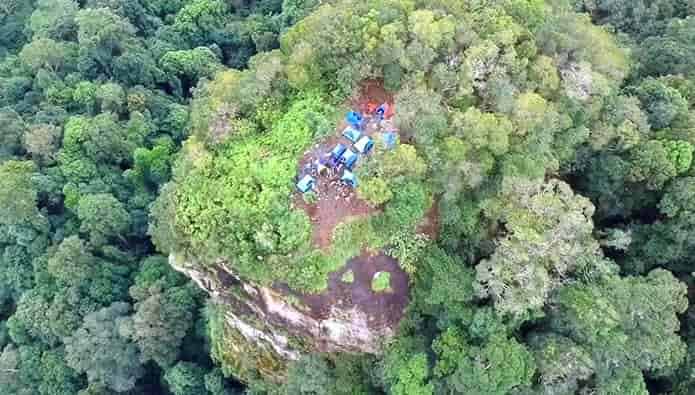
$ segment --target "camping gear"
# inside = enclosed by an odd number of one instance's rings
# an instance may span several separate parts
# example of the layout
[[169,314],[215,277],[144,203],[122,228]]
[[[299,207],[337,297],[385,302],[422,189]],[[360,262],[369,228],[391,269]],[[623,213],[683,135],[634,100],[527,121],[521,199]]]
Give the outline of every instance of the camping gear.
[[383,140],[386,147],[386,149],[392,149],[395,147],[397,139],[395,133],[391,132],[386,132],[382,134],[382,136]]
[[313,188],[315,184],[315,180],[312,176],[308,175],[305,175],[296,185],[297,188],[300,192],[305,193],[309,191]]
[[347,149],[341,157],[339,162],[343,163],[346,169],[351,170],[354,166],[358,158],[358,154],[350,149]]
[[336,159],[339,159],[344,153],[347,149],[344,145],[339,143],[333,149],[330,154],[330,156]]
[[328,169],[333,169],[337,167],[340,161],[340,157],[335,158],[337,157],[330,156],[330,157],[326,159],[324,163],[326,167],[330,168]]
[[341,178],[341,182],[348,185],[352,187],[357,187],[358,184],[356,176],[351,171],[347,170],[345,170]]
[[354,144],[354,148],[361,154],[365,154],[369,152],[372,148],[374,144],[371,138],[367,136],[363,136]]
[[322,158],[322,159],[315,161],[315,165],[316,173],[320,176],[324,176],[328,174],[329,172],[329,168],[327,164],[328,160],[326,158]]
[[363,118],[362,115],[354,111],[350,111],[346,116],[346,119],[348,123],[349,123],[356,129],[361,130],[362,126],[362,122]]
[[391,107],[388,103],[382,103],[376,110],[376,114],[379,120],[389,119],[393,116],[393,111]]
[[361,135],[360,131],[350,126],[348,126],[343,130],[342,135],[352,142],[353,143],[354,143],[359,139]]

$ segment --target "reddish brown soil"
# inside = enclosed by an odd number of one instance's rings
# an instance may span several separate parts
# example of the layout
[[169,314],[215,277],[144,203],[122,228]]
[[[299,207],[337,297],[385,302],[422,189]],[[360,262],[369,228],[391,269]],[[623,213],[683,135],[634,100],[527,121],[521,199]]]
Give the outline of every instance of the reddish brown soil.
[[[298,297],[302,304],[308,307],[310,316],[319,319],[324,319],[328,317],[332,306],[339,306],[343,308],[357,307],[367,314],[371,327],[383,327],[395,325],[401,318],[404,310],[409,301],[409,284],[407,274],[401,269],[396,260],[382,253],[375,254],[364,251],[360,255],[348,261],[346,265],[329,275],[328,290],[320,294],[304,294],[289,290],[286,286],[280,287],[282,292]],[[390,272],[391,292],[374,292],[371,287],[372,279],[377,272]],[[341,278],[347,271],[352,271],[354,276],[353,283],[343,282]]]
[[[318,201],[310,205],[305,202],[301,193],[295,191],[294,203],[295,207],[302,209],[311,219],[313,226],[312,240],[315,247],[324,250],[330,247],[332,234],[335,227],[350,217],[367,216],[376,210],[367,203],[358,198],[354,190],[350,187],[339,184],[342,171],[336,171],[330,175],[321,176],[313,174],[316,181],[315,193]],[[331,150],[339,142],[349,147],[349,141],[337,133],[324,142],[316,145],[301,158],[298,170],[301,172],[309,164]]]
[[[363,114],[367,114],[367,105],[370,103],[378,105],[385,103],[391,105],[396,115],[399,110],[395,106],[393,93],[386,91],[381,80],[368,80],[363,83],[358,92],[349,99],[348,104],[354,109],[359,109]],[[386,120],[384,126],[388,129],[393,131],[399,134],[400,141],[405,143],[412,144],[414,140],[413,136],[400,130],[395,128],[391,120]]]
[[393,106],[394,99],[394,95],[386,91],[383,86],[383,82],[379,80],[367,80],[362,85],[358,93],[349,99],[349,104],[356,110],[358,110],[363,113],[367,113],[367,104],[372,103],[378,105],[386,102]]

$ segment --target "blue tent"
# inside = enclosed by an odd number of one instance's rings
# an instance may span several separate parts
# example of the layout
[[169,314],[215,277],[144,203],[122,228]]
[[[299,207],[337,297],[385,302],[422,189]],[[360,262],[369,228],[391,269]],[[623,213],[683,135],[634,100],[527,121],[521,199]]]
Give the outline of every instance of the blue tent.
[[358,154],[350,149],[347,149],[343,155],[342,156],[340,160],[344,165],[347,169],[351,170],[355,164],[358,158]]
[[350,126],[348,126],[343,130],[342,135],[354,143],[359,139],[361,135],[360,131]]
[[349,170],[345,170],[342,177],[341,178],[341,182],[342,182],[353,187],[357,187],[358,183],[356,176],[350,171]]
[[315,182],[314,178],[309,175],[305,175],[296,185],[297,188],[300,192],[305,193],[314,188]]
[[336,145],[331,152],[331,157],[332,157],[336,159],[340,158],[343,155],[347,148],[342,144],[340,144],[340,143]]
[[354,145],[354,147],[359,153],[364,154],[368,153],[372,148],[374,144],[371,138],[367,136],[362,136]]
[[387,149],[391,149],[395,147],[396,141],[396,137],[395,133],[391,132],[387,132],[383,133],[383,140]]
[[352,111],[346,115],[346,120],[353,126],[357,129],[361,129],[361,124],[363,119],[362,115],[356,112]]

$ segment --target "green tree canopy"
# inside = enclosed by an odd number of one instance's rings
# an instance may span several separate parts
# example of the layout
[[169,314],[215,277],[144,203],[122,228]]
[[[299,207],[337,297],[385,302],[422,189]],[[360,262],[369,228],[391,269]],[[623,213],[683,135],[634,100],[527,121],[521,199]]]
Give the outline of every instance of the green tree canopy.
[[87,315],[82,326],[70,337],[65,339],[66,351],[66,358],[68,365],[77,371],[86,373],[90,381],[101,384],[118,392],[128,391],[134,387],[136,380],[142,376],[144,371],[139,359],[139,353],[136,345],[121,337],[118,332],[118,322],[130,312],[130,307],[127,303],[117,302],[108,307]]

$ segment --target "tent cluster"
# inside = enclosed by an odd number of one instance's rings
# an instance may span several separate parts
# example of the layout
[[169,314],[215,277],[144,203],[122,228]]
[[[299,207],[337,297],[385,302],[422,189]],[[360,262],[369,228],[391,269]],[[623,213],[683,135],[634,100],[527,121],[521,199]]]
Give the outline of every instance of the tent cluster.
[[[319,175],[324,175],[330,173],[342,167],[343,171],[340,181],[345,184],[355,188],[358,184],[357,178],[352,171],[358,160],[361,155],[367,155],[374,146],[374,142],[372,138],[362,133],[364,118],[359,112],[351,111],[346,116],[346,120],[349,124],[342,132],[342,136],[346,138],[352,144],[351,148],[341,143],[337,143],[330,152],[321,157],[315,164],[315,169]],[[316,181],[311,175],[304,175],[295,186],[300,192],[305,193],[313,189]],[[392,110],[388,104],[382,104],[375,111],[380,120],[382,121],[387,113],[389,118],[392,114]],[[386,132],[383,137],[387,149],[391,149],[395,145],[396,139],[394,132]]]

